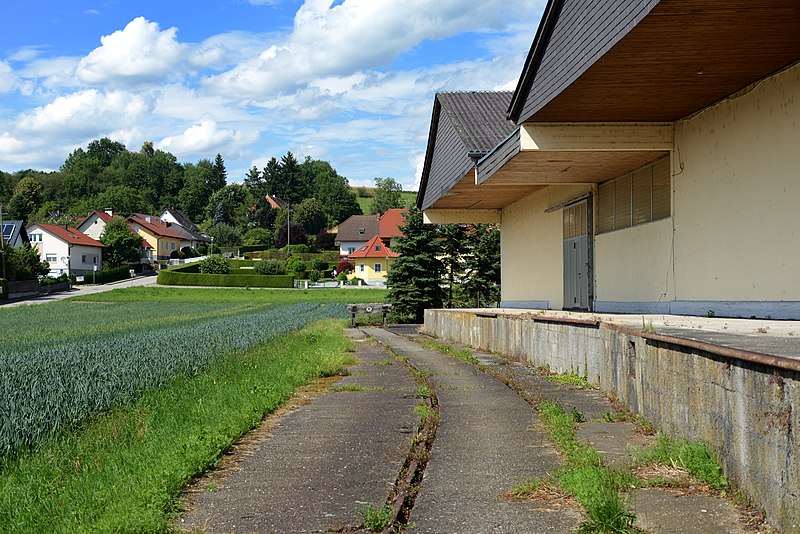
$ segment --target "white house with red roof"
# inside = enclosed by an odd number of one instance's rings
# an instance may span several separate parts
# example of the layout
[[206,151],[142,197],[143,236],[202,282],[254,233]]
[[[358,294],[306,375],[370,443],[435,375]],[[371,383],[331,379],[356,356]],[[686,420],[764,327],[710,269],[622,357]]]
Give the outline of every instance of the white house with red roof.
[[365,281],[369,285],[384,285],[386,280],[386,276],[390,268],[391,260],[400,256],[384,244],[379,235],[376,235],[366,243],[349,255],[349,259],[354,263],[355,269],[348,278],[359,278]]
[[105,229],[106,224],[109,222],[113,215],[113,212],[109,211],[94,211],[81,221],[77,226],[78,230],[92,238],[99,241]]
[[76,228],[42,223],[36,223],[27,227],[27,232],[31,239],[31,244],[39,253],[41,259],[48,262],[50,266],[50,274],[56,276],[63,274],[74,274],[79,275],[96,270],[102,270],[102,258],[103,244],[80,231]]

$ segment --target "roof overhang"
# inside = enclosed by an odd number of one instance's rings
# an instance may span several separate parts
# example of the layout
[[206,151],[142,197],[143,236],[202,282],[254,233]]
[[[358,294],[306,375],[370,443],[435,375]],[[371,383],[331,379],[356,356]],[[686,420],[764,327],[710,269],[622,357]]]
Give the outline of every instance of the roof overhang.
[[598,183],[614,178],[644,165],[669,153],[674,144],[674,129],[672,123],[526,123],[519,128],[518,135],[509,138],[478,163],[476,181],[486,195],[493,187],[567,185]]
[[[660,0],[640,22],[622,31],[627,32],[615,45],[590,63],[562,90],[523,114],[519,113],[526,89],[519,86],[510,110],[514,119],[520,121],[674,121],[692,114],[800,60],[800,3],[795,0]],[[539,48],[554,46],[549,34],[537,35]],[[527,91],[537,87],[533,73],[527,78]],[[576,64],[584,59],[577,49],[572,59]]]

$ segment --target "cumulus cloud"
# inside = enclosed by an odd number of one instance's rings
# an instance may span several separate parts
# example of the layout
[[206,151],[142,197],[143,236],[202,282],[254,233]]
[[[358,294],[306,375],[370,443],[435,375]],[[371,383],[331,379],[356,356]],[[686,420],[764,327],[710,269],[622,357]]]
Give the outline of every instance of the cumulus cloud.
[[158,143],[158,148],[183,157],[199,154],[206,155],[210,152],[224,150],[237,149],[243,146],[251,144],[258,140],[259,136],[258,131],[248,130],[237,130],[222,128],[214,121],[207,120],[191,126],[180,135],[166,137]]
[[522,6],[512,5],[503,0],[443,0],[433,3],[428,0],[408,0],[401,2],[390,0],[346,0],[336,5],[330,0],[306,0],[296,14],[292,33],[283,43],[274,44],[258,55],[221,74],[208,78],[205,83],[219,91],[253,96],[291,91],[314,80],[331,76],[346,76],[358,71],[387,65],[401,54],[427,39],[440,39],[466,31],[476,31],[476,20],[481,30],[501,30],[511,11],[531,11],[537,2],[529,2]]
[[106,93],[91,89],[56,98],[54,101],[20,117],[17,123],[18,129],[27,132],[88,134],[106,132],[115,127],[132,124],[148,110],[148,104],[142,96],[120,91],[113,91]]
[[164,79],[183,61],[187,46],[176,41],[177,27],[161,31],[157,23],[148,21],[141,16],[131,21],[124,29],[101,38],[102,45],[81,60],[76,70],[76,74],[81,81],[91,84],[101,84],[157,82]]

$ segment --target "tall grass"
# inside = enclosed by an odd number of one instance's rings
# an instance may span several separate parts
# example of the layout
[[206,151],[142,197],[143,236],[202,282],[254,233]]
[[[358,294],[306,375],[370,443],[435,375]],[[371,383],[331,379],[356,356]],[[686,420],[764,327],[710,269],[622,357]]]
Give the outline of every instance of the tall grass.
[[353,358],[344,353],[352,344],[341,334],[342,322],[325,320],[293,333],[275,338],[242,354],[229,354],[212,362],[208,368],[193,377],[178,377],[162,388],[148,390],[134,403],[92,416],[78,428],[62,432],[8,461],[0,469],[0,532],[164,532],[170,529],[169,519],[177,510],[176,499],[183,485],[195,475],[214,465],[220,454],[235,440],[291,395],[294,388],[316,377],[335,374]]

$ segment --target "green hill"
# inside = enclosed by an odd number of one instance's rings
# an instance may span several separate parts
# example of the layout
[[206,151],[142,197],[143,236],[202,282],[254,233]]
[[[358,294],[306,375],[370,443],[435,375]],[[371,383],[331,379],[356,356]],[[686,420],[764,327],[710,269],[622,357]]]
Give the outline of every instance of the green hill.
[[[372,197],[374,193],[374,188],[366,187],[351,187],[356,195],[358,203],[364,214],[369,214],[370,206],[372,202]],[[413,206],[416,201],[417,193],[416,191],[403,191],[401,194],[402,201],[405,207]]]

